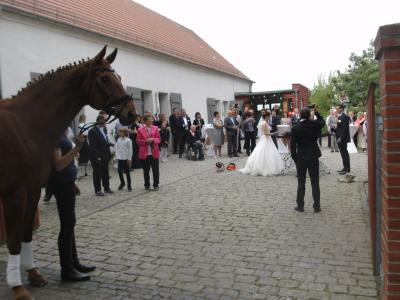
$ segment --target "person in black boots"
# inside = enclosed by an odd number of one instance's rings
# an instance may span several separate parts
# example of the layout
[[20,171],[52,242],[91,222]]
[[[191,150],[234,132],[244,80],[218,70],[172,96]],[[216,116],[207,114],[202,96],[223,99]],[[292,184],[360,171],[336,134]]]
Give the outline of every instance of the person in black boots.
[[105,193],[111,194],[114,192],[110,190],[109,177],[109,162],[111,158],[110,145],[109,141],[104,129],[105,127],[105,120],[104,116],[100,115],[96,119],[97,125],[90,130],[88,135],[89,143],[91,151],[91,163],[93,170],[93,182],[96,196],[104,196],[101,189],[101,184],[103,185]]
[[350,119],[344,112],[345,106],[341,104],[337,106],[338,118],[336,132],[336,137],[338,146],[342,159],[343,164],[343,168],[337,172],[341,175],[343,175],[350,172],[350,159],[349,154],[347,149],[347,145],[350,141],[350,133],[349,129]]
[[47,183],[45,187],[45,195],[43,199],[44,202],[49,202],[51,199],[53,195],[52,187],[50,183]]
[[310,177],[314,202],[314,212],[317,213],[321,212],[320,202],[319,171],[319,157],[321,157],[321,152],[317,142],[325,123],[324,119],[322,117],[318,112],[317,107],[313,106],[314,113],[317,119],[313,120],[310,119],[311,113],[310,108],[305,108],[301,110],[300,115],[301,119],[299,123],[292,128],[291,135],[290,149],[292,158],[296,164],[298,183],[297,197],[295,210],[299,212],[304,212],[304,202],[305,188],[307,169]]
[[85,139],[84,135],[79,134],[75,148],[65,134],[59,141],[58,146],[54,152],[53,169],[50,178],[51,185],[56,199],[57,206],[60,222],[60,230],[58,238],[58,245],[61,269],[61,281],[82,281],[89,280],[91,277],[85,274],[95,270],[95,266],[85,266],[80,263],[77,254],[74,230],[76,221],[75,210],[75,183],[77,172],[74,162],[74,159],[80,151]]

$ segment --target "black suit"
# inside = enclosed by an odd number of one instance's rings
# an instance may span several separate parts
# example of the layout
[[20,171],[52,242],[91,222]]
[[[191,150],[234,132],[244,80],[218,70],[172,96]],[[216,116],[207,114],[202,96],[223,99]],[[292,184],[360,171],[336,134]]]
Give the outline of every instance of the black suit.
[[271,136],[276,147],[278,148],[277,142],[277,138],[275,134],[273,134],[277,132],[277,125],[281,124],[280,123],[280,118],[277,116],[272,116],[270,120],[269,119],[269,124],[271,127],[271,131],[269,132],[273,135]]
[[300,114],[296,114],[291,117],[291,122],[292,126],[293,126],[297,125],[300,121]]
[[173,152],[175,155],[178,151],[178,139],[176,130],[177,128],[178,119],[175,115],[171,115],[169,118],[169,122],[171,130],[171,131],[173,138]]
[[297,205],[300,209],[304,207],[304,202],[305,188],[307,169],[309,173],[312,187],[312,193],[314,201],[314,209],[320,208],[319,168],[319,157],[321,156],[321,152],[317,142],[325,123],[320,114],[316,111],[315,115],[318,120],[303,120],[293,127],[291,133],[291,141],[290,145],[291,155],[296,164],[298,181],[297,201]]
[[226,130],[227,139],[228,145],[228,154],[231,158],[232,155],[237,155],[238,147],[238,128],[239,124],[236,117],[231,118],[227,117],[224,121],[224,126]]
[[[176,120],[176,135],[178,140],[179,148],[179,153],[180,157],[181,157],[184,151],[185,142],[186,140],[186,136],[191,126],[191,121],[189,117],[187,116],[185,117],[181,117]],[[186,125],[184,120],[186,117],[187,124],[188,125]]]
[[336,131],[336,135],[338,147],[342,158],[343,164],[343,170],[347,172],[350,172],[350,159],[349,154],[347,149],[347,145],[350,141],[350,133],[349,129],[350,119],[345,113],[343,113],[339,116]]
[[91,129],[88,134],[88,138],[90,147],[90,159],[93,170],[93,181],[95,192],[101,192],[101,182],[105,190],[110,190],[109,181],[109,162],[111,158],[110,145],[108,140],[101,131],[102,129],[96,126]]

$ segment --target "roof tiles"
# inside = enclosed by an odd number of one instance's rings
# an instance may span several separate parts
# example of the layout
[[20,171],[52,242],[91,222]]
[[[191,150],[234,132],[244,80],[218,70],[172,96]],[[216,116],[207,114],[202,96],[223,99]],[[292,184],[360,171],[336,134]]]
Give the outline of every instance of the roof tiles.
[[191,30],[131,0],[0,0],[4,6],[41,16],[67,24],[121,40],[186,61],[222,72],[242,79],[249,80],[247,77]]

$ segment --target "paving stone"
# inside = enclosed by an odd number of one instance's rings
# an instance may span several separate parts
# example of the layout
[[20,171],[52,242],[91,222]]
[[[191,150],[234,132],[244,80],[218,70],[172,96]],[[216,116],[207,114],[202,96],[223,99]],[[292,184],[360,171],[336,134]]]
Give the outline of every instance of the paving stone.
[[[197,162],[178,159],[172,154],[169,162],[160,166],[161,180],[159,192],[144,192],[142,170],[135,170],[132,174],[135,190],[131,193],[124,191],[105,197],[94,197],[91,177],[85,177],[78,182],[81,192],[76,205],[77,218],[76,237],[80,259],[85,263],[94,263],[97,267],[90,282],[75,284],[60,284],[57,242],[59,224],[55,202],[40,203],[41,227],[35,233],[33,246],[36,261],[42,272],[49,280],[49,285],[39,289],[28,288],[37,300],[121,299],[219,299],[322,300],[377,300],[377,288],[371,266],[368,218],[360,191],[367,176],[365,153],[351,156],[352,167],[357,175],[355,184],[338,184],[335,172],[320,178],[322,212],[318,215],[313,214],[310,187],[307,181],[305,214],[299,214],[293,211],[297,180],[292,169],[284,177],[250,177],[237,172],[216,173],[213,159]],[[5,275],[7,252],[5,246],[0,246],[0,299],[9,299],[11,294],[6,284]],[[340,168],[340,156],[323,148],[323,162],[333,171]],[[114,189],[118,186],[118,174],[111,167],[111,184]],[[245,157],[234,161],[240,169],[245,164]],[[226,157],[221,159],[225,164],[232,161]]]

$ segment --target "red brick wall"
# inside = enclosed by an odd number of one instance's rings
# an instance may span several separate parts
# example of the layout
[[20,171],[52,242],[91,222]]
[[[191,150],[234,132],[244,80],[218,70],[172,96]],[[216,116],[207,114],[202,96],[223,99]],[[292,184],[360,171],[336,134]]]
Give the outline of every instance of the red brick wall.
[[294,96],[293,105],[294,108],[297,108],[296,107],[300,109],[308,105],[309,101],[310,94],[310,90],[306,87],[303,85],[296,83],[294,84],[292,84],[292,89],[297,90],[297,102],[296,100],[296,96]]
[[383,119],[382,156],[381,165],[382,175],[382,252],[383,272],[384,282],[382,292],[382,299],[389,300],[400,299],[400,24],[395,24],[380,27],[375,42],[376,59],[379,59],[380,73],[381,107],[381,111]]

